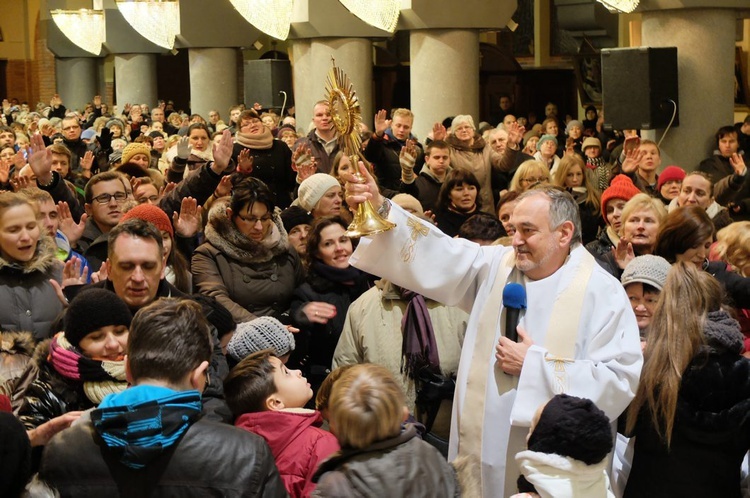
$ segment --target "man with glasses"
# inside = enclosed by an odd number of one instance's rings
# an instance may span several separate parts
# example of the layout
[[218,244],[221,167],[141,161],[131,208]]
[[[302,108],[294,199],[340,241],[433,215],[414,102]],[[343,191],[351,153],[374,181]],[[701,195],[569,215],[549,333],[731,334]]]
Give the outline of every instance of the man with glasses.
[[122,175],[113,171],[109,171],[92,176],[84,189],[85,205],[85,210],[88,217],[77,247],[87,259],[94,271],[98,271],[103,263],[107,258],[107,236],[110,230],[117,225],[122,215],[121,206],[127,198],[127,193]]
[[111,153],[111,144],[112,134],[108,128],[103,128],[100,132],[98,137],[89,145],[81,139],[82,128],[78,116],[69,114],[62,119],[62,125],[63,145],[70,150],[72,155],[70,165],[71,171],[78,173],[80,169],[80,163],[87,151],[91,151],[94,155],[94,169],[97,170],[103,165],[107,164],[109,154]]

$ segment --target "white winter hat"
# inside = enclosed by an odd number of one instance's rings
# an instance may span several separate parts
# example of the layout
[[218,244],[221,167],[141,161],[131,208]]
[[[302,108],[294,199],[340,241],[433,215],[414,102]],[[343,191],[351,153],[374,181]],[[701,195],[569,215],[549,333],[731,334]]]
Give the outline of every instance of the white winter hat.
[[304,209],[309,212],[313,210],[321,199],[330,188],[340,186],[338,180],[329,174],[321,173],[316,173],[303,181],[300,185],[298,194],[299,200],[299,205]]

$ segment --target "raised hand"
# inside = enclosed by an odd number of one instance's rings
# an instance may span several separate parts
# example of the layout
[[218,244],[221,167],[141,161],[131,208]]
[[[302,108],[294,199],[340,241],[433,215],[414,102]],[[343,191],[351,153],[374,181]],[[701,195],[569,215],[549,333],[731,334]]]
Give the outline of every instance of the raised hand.
[[387,111],[382,109],[375,114],[374,120],[374,131],[378,136],[382,136],[390,125],[391,121],[387,119]]
[[415,180],[414,169],[415,164],[418,153],[414,140],[407,140],[405,146],[400,149],[399,160],[401,168],[401,175],[402,181],[406,184],[411,184]]
[[183,160],[187,160],[190,154],[191,150],[189,143],[189,138],[186,136],[177,141],[177,157]]
[[215,199],[227,196],[231,194],[233,186],[230,175],[224,175],[221,179],[213,194]]
[[14,192],[18,192],[21,190],[34,186],[32,182],[28,176],[22,175],[18,175],[11,179],[10,182]]
[[734,152],[729,159],[732,167],[737,175],[744,176],[747,172],[747,168],[745,164],[743,156]]
[[620,238],[616,247],[612,248],[612,251],[616,262],[619,268],[624,270],[627,265],[635,256],[632,244],[624,238]]
[[29,164],[39,183],[43,185],[49,184],[52,179],[52,154],[50,150],[46,149],[43,139],[39,134],[31,136],[31,150],[32,152],[29,156]]
[[170,182],[165,184],[162,188],[160,192],[160,198],[164,197],[166,195],[172,191],[176,188],[178,184],[174,182]]
[[82,260],[75,255],[66,262],[63,268],[63,275],[61,287],[63,289],[71,285],[82,285],[87,283],[89,268],[83,266]]
[[108,272],[106,262],[103,262],[101,266],[99,271],[92,273],[91,278],[91,283],[96,283],[107,280],[108,276]]
[[639,148],[637,149],[632,149],[624,152],[625,156],[625,159],[622,163],[622,172],[627,174],[635,172],[638,166],[642,160],[645,154],[645,150]]
[[59,228],[67,238],[71,246],[75,246],[80,239],[84,231],[88,215],[84,213],[81,217],[79,223],[75,223],[68,204],[67,202],[61,201],[58,204],[58,216],[60,223]]
[[506,126],[506,130],[508,134],[508,143],[512,143],[518,146],[523,139],[526,129],[520,125],[516,122],[512,122]]
[[18,151],[14,156],[12,160],[13,165],[15,166],[15,171],[19,172],[27,163],[26,158],[24,155],[23,151]]
[[293,151],[292,160],[292,169],[297,172],[303,166],[314,160],[311,148],[307,145],[301,144]]
[[434,125],[432,130],[433,140],[445,140],[447,133],[446,127],[441,124],[443,123],[436,122]]
[[92,151],[88,150],[81,159],[79,163],[84,176],[90,177],[94,159],[94,155]]
[[0,159],[0,184],[7,184],[9,180],[11,161],[5,160]]
[[191,197],[186,197],[182,199],[180,212],[174,212],[172,221],[176,234],[185,237],[191,237],[198,233],[202,227],[202,208],[197,204],[197,200]]
[[231,133],[228,129],[223,131],[219,144],[213,146],[213,152],[214,162],[212,165],[212,169],[216,174],[221,174],[229,167],[233,149],[233,145]]
[[251,173],[253,169],[254,158],[251,154],[249,149],[243,149],[240,153],[238,157],[238,163],[237,167],[239,173],[247,175]]
[[93,97],[93,105],[97,108],[101,107],[102,101],[100,94]]

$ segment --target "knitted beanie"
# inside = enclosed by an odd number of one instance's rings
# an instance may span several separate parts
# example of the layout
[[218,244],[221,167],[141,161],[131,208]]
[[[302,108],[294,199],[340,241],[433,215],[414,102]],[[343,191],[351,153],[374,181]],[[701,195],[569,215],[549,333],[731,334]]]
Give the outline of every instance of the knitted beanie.
[[122,151],[121,164],[125,164],[129,162],[134,155],[138,154],[144,154],[150,160],[151,156],[149,146],[145,143],[134,142],[127,145]]
[[582,146],[582,150],[584,151],[589,147],[597,147],[601,149],[601,142],[598,138],[592,137],[588,137],[583,141]]
[[471,115],[458,115],[454,117],[451,123],[451,128],[455,130],[459,125],[464,124],[468,124],[472,129],[476,129],[473,119]]
[[572,128],[576,126],[582,130],[583,130],[583,126],[580,120],[571,120],[567,125],[565,131],[565,135],[569,135]]
[[266,349],[272,349],[279,358],[293,351],[295,347],[295,340],[293,335],[283,324],[273,317],[263,316],[247,322],[239,323],[236,330],[227,346],[227,353],[236,361],[241,361],[252,353]]
[[627,201],[641,192],[633,183],[629,177],[623,174],[621,174],[616,176],[611,182],[609,187],[605,189],[601,196],[601,208],[602,216],[606,219],[606,205],[609,200],[614,199],[622,199]]
[[285,124],[280,126],[279,126],[277,130],[277,135],[280,139],[281,138],[285,132],[289,132],[293,133],[296,137],[297,134],[296,129],[290,124]]
[[112,126],[116,126],[120,127],[123,132],[125,131],[125,125],[123,121],[117,118],[113,118],[107,121],[105,126],[106,128],[110,128]]
[[65,336],[69,343],[78,348],[81,340],[90,333],[107,326],[118,326],[122,325],[129,327],[132,320],[132,315],[127,305],[113,292],[99,288],[92,288],[81,291],[71,302],[64,317],[64,330]]
[[174,230],[171,221],[165,212],[157,206],[148,203],[144,203],[136,206],[122,215],[120,222],[121,223],[129,219],[140,219],[148,222],[154,225],[159,231],[165,231],[170,234],[171,237],[174,238]]
[[313,221],[313,217],[304,209],[299,206],[291,206],[280,213],[280,216],[286,232],[289,233],[295,226],[306,224],[311,225]]
[[555,136],[550,134],[545,134],[543,135],[542,135],[537,143],[537,149],[540,149],[542,144],[546,141],[553,141],[556,147],[558,146],[558,142]]
[[340,186],[338,180],[329,174],[321,173],[316,173],[304,180],[300,185],[298,194],[299,198],[299,205],[310,213],[316,206],[320,200],[330,188]]
[[92,128],[88,128],[82,132],[81,137],[82,140],[90,140],[96,136],[96,131]]
[[591,465],[601,462],[608,454],[612,450],[613,444],[610,422],[605,413],[596,406],[591,400],[562,394],[553,397],[544,408],[535,427],[528,440],[528,449],[532,451],[569,457]]
[[667,275],[671,267],[670,263],[662,257],[653,255],[644,255],[636,257],[628,263],[621,277],[621,282],[624,287],[631,283],[638,282],[650,285],[661,291],[666,283]]
[[662,187],[666,182],[671,181],[681,181],[685,179],[686,173],[683,169],[679,167],[674,165],[670,165],[665,168],[659,175],[657,185],[657,191],[660,191]]
[[393,203],[406,210],[414,213],[415,215],[422,216],[424,215],[424,211],[422,206],[418,199],[411,195],[402,193],[394,196],[391,200]]

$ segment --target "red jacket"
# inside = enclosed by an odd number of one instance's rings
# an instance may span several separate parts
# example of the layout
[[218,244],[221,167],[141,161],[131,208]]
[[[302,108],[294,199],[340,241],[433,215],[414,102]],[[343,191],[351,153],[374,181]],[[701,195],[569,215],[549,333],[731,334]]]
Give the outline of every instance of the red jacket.
[[309,496],[315,488],[312,477],[321,462],[340,449],[338,442],[332,434],[320,428],[322,421],[321,412],[305,409],[291,409],[279,411],[268,411],[242,414],[235,422],[235,426],[262,436],[270,447],[284,485],[292,498]]

